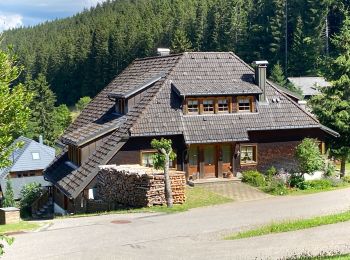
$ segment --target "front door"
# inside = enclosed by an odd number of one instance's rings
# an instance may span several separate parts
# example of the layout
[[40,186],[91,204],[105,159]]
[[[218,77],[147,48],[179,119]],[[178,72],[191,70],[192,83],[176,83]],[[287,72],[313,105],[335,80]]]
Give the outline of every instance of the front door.
[[216,176],[217,155],[216,150],[216,146],[214,145],[205,145],[204,148],[203,152],[204,166],[204,178],[215,178]]

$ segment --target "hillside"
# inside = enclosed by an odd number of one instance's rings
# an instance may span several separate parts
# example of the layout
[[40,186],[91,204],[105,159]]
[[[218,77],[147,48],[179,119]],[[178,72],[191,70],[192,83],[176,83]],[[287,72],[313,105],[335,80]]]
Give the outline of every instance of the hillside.
[[[59,103],[73,104],[81,96],[93,96],[133,60],[138,57],[154,55],[157,47],[171,47],[175,53],[186,50],[205,51],[233,51],[248,62],[258,59],[268,59],[272,65],[278,62],[285,67],[285,14],[285,0],[118,0],[108,2],[69,18],[49,22],[30,28],[21,28],[8,31],[3,34],[2,49],[11,43],[25,68],[25,72],[22,77],[29,75],[35,78],[41,71],[45,75],[57,97]],[[329,36],[337,32],[340,21],[338,9],[341,1],[334,2],[330,0],[289,0],[288,5],[288,74],[295,76],[318,73],[317,60],[327,52],[326,19],[328,15]],[[328,50],[332,53],[332,45]]]

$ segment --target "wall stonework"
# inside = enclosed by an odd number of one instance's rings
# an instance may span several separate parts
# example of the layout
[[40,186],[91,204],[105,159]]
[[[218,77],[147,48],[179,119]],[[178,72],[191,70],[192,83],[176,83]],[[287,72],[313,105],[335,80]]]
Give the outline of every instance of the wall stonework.
[[283,168],[285,170],[289,171],[293,170],[297,168],[298,164],[295,157],[295,153],[297,145],[300,144],[300,141],[292,141],[288,142],[284,142],[262,143],[257,143],[257,161],[258,161],[257,165],[251,166],[241,166],[237,171],[244,171],[254,169],[256,169],[263,172],[273,166],[278,170]]

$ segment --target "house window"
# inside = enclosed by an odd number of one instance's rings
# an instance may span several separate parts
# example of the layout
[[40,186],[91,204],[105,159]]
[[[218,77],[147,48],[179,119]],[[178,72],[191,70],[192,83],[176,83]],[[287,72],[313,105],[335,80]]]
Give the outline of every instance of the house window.
[[198,147],[196,146],[191,146],[189,150],[189,165],[193,166],[197,166],[198,164]]
[[199,107],[198,100],[188,100],[188,101],[187,105],[188,113],[197,113],[197,115],[199,111]]
[[229,112],[229,104],[228,99],[218,99],[218,112],[220,113]]
[[243,98],[238,98],[238,111],[241,112],[251,112],[252,108],[251,110],[251,99],[247,97]]
[[[141,165],[147,167],[153,167],[154,165],[153,158],[157,151],[153,150],[151,151],[141,151]],[[169,168],[176,168],[176,161],[174,160],[169,162]]]
[[248,164],[256,164],[257,162],[257,146],[255,145],[242,145],[240,149],[240,159],[241,165]]
[[207,100],[203,100],[203,109],[204,113],[214,113],[214,100],[209,99]]
[[40,160],[40,156],[39,152],[32,152],[32,159],[35,160]]

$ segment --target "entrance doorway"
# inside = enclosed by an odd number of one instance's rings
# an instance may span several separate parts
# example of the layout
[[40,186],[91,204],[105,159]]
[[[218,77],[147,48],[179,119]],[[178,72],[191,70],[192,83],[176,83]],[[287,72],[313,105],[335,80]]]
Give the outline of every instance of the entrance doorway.
[[205,145],[203,150],[204,172],[204,178],[213,178],[217,177],[217,155],[216,146],[214,145]]

